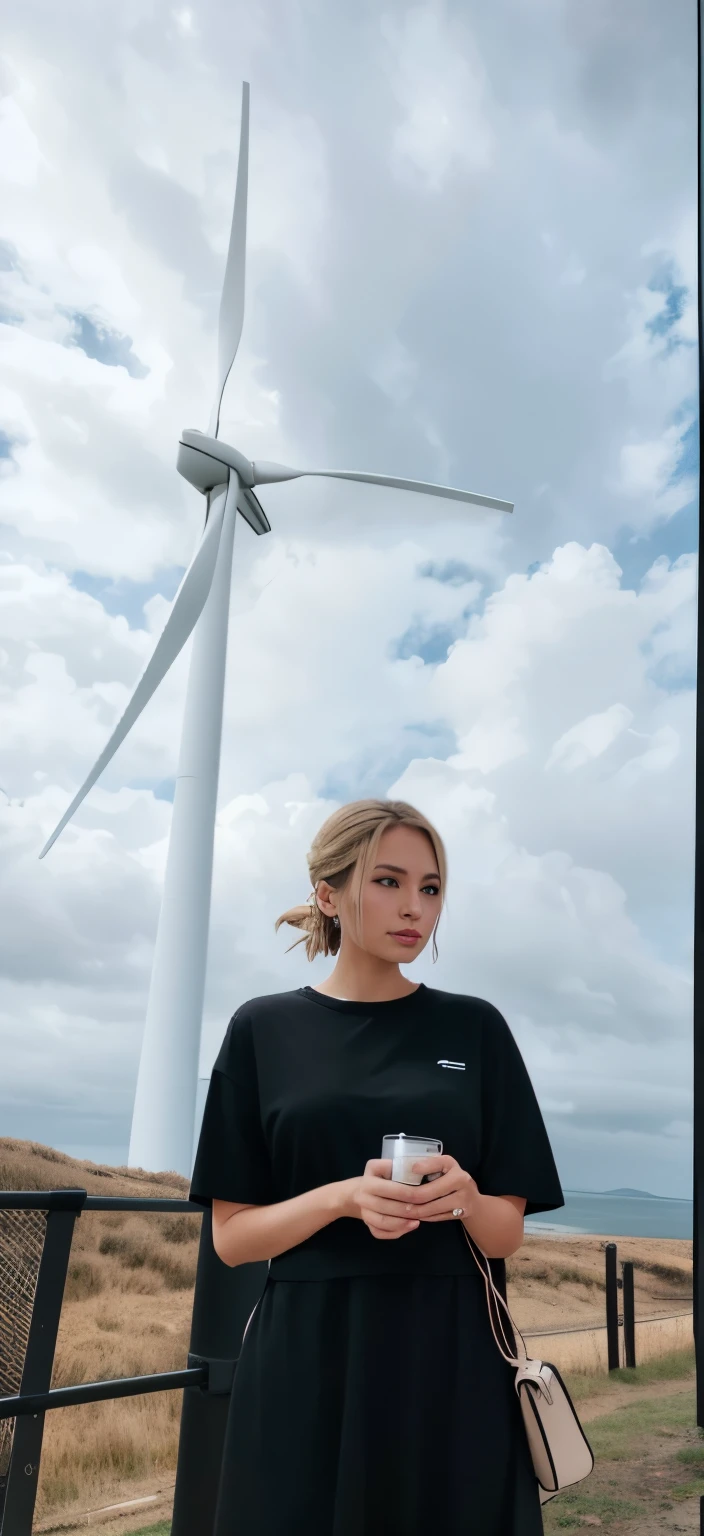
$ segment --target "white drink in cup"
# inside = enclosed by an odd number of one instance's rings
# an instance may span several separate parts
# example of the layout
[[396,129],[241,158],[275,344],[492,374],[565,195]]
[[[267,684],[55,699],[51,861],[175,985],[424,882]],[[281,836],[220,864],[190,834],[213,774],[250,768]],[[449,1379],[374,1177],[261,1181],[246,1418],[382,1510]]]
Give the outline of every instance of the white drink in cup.
[[383,1136],[381,1157],[392,1161],[391,1179],[395,1182],[411,1185],[419,1185],[424,1182],[432,1181],[442,1176],[442,1171],[431,1172],[413,1171],[413,1163],[423,1158],[442,1153],[443,1142],[430,1138],[410,1135],[400,1132]]

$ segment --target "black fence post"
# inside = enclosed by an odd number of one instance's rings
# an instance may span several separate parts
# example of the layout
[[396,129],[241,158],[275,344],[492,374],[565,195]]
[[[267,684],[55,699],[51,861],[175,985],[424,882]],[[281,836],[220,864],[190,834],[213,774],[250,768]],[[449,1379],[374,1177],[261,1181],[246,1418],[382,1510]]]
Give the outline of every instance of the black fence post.
[[623,1309],[624,1355],[625,1365],[628,1369],[636,1367],[635,1335],[634,1274],[633,1261],[625,1261],[622,1266],[623,1282]]
[[618,1291],[616,1267],[617,1263],[617,1246],[614,1242],[605,1244],[606,1316],[608,1365],[608,1371],[620,1368],[619,1350],[618,1321]]
[[203,1214],[195,1286],[188,1366],[194,1366],[205,1360],[209,1365],[209,1386],[184,1388],[179,1441],[171,1536],[213,1536],[231,1386],[247,1321],[263,1291],[269,1274],[267,1261],[229,1267],[219,1259],[212,1244],[212,1210],[206,1206]]
[[[46,1231],[39,1268],[20,1390],[22,1394],[46,1392],[50,1387],[58,1331],[75,1221],[84,1205],[87,1193],[85,1189],[48,1191],[40,1209],[47,1209]],[[11,1457],[3,1508],[0,1514],[0,1536],[31,1536],[36,1498],[45,1414],[40,1411],[35,1414],[18,1417],[15,1424]]]

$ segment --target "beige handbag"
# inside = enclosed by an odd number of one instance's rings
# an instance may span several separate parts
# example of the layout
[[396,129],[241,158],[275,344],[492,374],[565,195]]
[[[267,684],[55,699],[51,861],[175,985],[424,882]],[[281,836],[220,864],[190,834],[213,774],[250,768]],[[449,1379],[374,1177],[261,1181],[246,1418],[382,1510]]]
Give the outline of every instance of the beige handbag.
[[[534,1468],[538,1482],[541,1505],[565,1488],[584,1479],[594,1468],[594,1457],[565,1384],[556,1366],[535,1358],[528,1358],[523,1338],[513,1322],[509,1309],[492,1280],[487,1256],[478,1250],[487,1261],[486,1274],[474,1250],[476,1246],[463,1225],[462,1229],[485,1282],[491,1325],[497,1345],[506,1361],[517,1367],[515,1382]],[[506,1353],[496,1334],[492,1314],[489,1283],[497,1301],[504,1307],[518,1341],[519,1357]],[[497,1314],[506,1344],[501,1314],[497,1308]]]

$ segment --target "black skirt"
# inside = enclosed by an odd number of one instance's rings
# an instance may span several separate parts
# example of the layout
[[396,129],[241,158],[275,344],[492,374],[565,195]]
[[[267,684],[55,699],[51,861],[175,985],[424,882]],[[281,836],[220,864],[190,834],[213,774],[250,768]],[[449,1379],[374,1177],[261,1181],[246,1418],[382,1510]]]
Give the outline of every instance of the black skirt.
[[407,1274],[364,1276],[296,1282],[269,1279],[245,1335],[235,1376],[228,1418],[215,1536],[470,1536],[543,1536],[542,1512],[512,1368],[499,1353],[490,1325],[485,1288],[480,1276]]

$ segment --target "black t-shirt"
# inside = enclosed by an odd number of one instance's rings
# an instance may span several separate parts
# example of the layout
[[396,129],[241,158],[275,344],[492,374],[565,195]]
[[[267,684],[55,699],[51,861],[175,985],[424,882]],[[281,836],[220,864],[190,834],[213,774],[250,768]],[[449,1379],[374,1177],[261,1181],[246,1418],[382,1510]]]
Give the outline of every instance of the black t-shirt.
[[[215,1199],[259,1205],[280,1202],[316,1187],[363,1174],[367,1159],[381,1157],[383,1135],[397,1132],[442,1140],[444,1150],[475,1178],[481,1194],[525,1196],[527,1215],[561,1207],[565,1204],[548,1136],[525,1063],[506,1020],[491,1002],[420,985],[411,995],[383,1002],[357,1002],[328,997],[309,987],[257,997],[241,1005],[230,1021],[212,1072],[188,1198],[207,1207]],[[426,1223],[394,1240],[376,1240],[362,1219],[343,1216],[270,1261],[271,1279],[314,1280],[361,1274],[479,1273],[459,1220]]]

